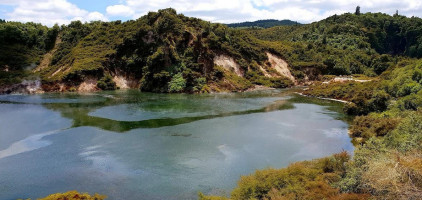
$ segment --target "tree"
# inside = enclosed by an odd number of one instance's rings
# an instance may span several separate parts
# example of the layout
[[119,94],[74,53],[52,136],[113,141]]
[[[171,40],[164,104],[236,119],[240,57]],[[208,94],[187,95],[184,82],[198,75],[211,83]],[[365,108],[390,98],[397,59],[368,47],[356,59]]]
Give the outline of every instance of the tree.
[[322,42],[324,45],[327,44],[327,39],[326,35],[324,35],[322,41]]
[[109,75],[104,76],[101,80],[97,81],[97,87],[103,90],[113,90],[117,89],[116,83],[114,82],[112,77]]
[[182,73],[179,73],[175,75],[169,83],[169,92],[175,93],[180,92],[182,92],[186,86],[186,81],[183,77]]
[[47,31],[47,36],[45,40],[45,49],[48,50],[52,49],[54,47],[56,39],[60,30],[60,26],[59,28],[58,24],[55,24],[54,26]]
[[356,8],[355,15],[360,15],[361,14],[360,10],[360,6],[357,6]]

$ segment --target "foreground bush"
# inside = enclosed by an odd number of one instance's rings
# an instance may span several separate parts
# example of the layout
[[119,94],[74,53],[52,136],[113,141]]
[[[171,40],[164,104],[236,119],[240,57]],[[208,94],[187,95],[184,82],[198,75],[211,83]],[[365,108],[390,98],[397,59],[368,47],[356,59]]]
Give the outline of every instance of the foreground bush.
[[[269,199],[273,200],[296,199],[307,199],[311,200],[330,199],[367,199],[370,194],[341,193],[339,189],[332,187],[332,185],[338,182],[345,173],[345,164],[349,161],[350,157],[346,152],[343,152],[329,157],[315,160],[295,163],[283,169],[273,169],[259,170],[251,175],[241,177],[237,187],[231,192],[231,199],[235,200],[256,199]],[[225,199],[221,197],[208,197],[200,194],[200,199],[204,200]]]
[[349,132],[353,139],[354,143],[358,144],[364,142],[369,139],[373,137],[377,137],[384,136],[396,128],[397,124],[399,123],[399,119],[395,118],[383,117],[380,118],[375,116],[357,116],[354,120],[349,130]]
[[52,194],[46,197],[38,199],[39,200],[103,200],[107,198],[106,196],[102,195],[96,194],[92,196],[86,193],[80,193],[76,191],[67,191],[69,192]]

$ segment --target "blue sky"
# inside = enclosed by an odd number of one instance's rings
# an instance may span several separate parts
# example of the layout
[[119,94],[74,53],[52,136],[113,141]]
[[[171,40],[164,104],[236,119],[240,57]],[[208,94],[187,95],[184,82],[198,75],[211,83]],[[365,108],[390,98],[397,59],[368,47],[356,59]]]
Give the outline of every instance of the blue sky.
[[304,23],[308,23],[323,19],[334,14],[341,14],[347,12],[353,12],[357,5],[360,5],[362,12],[381,12],[392,14],[398,9],[401,15],[422,17],[422,0],[348,0],[197,0],[193,1],[187,0],[0,0],[0,18],[10,21],[18,21],[25,22],[32,21],[42,23],[50,26],[56,23],[61,24],[67,24],[73,20],[89,21],[98,20],[106,21],[136,19],[150,11],[155,11],[159,9],[171,7],[188,16],[196,17],[214,22],[229,23],[233,22],[250,21],[261,19],[290,19]]
[[119,4],[119,0],[69,0],[69,2],[76,4],[79,8],[84,9],[90,11],[105,11],[107,7],[107,6]]

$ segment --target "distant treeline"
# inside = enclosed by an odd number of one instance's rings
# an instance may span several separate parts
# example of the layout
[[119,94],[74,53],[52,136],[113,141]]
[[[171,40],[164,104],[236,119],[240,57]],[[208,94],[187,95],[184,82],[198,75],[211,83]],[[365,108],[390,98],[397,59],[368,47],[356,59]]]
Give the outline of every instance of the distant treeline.
[[284,26],[297,25],[301,25],[298,22],[289,20],[279,20],[269,19],[267,20],[260,20],[252,22],[245,22],[237,23],[227,24],[228,27],[236,28],[245,27],[253,27],[266,28],[270,28],[276,26]]

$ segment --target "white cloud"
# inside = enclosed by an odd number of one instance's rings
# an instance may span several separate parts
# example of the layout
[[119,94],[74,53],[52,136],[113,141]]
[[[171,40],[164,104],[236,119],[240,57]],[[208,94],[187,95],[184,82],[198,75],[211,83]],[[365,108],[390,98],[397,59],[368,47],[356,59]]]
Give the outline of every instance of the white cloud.
[[136,13],[128,6],[124,5],[115,5],[111,6],[108,6],[106,9],[106,11],[108,15],[117,16],[122,16],[127,17],[132,16]]
[[357,0],[353,1],[347,0],[198,0],[194,1],[180,0],[157,0],[153,1],[143,0],[125,0],[124,5],[128,6],[136,13],[132,16],[136,18],[145,14],[149,11],[155,11],[159,9],[170,7],[174,8],[178,11],[187,15],[206,19],[210,19],[215,22],[227,23],[271,18],[276,19],[289,19],[307,23],[323,19],[334,14],[341,14],[347,12],[353,12],[357,5],[360,5],[362,12],[382,12],[392,14],[398,9],[400,14],[408,16],[422,16],[422,1],[418,0]]
[[5,14],[8,16],[7,20],[12,21],[17,21],[28,22],[30,21],[42,23],[50,26],[56,23],[61,24],[68,24],[71,20],[92,21],[97,20],[108,21],[106,17],[102,14],[98,12],[89,12],[85,10],[79,8],[75,5],[65,0],[16,0],[12,1],[8,0],[1,0],[0,4],[5,4],[15,6],[14,10],[12,12]]
[[136,19],[150,11],[171,7],[188,16],[196,17],[215,22],[228,23],[246,21],[251,21],[261,19],[289,19],[305,23],[311,22],[323,19],[334,14],[341,14],[347,12],[354,12],[357,5],[361,5],[361,12],[380,12],[394,14],[397,9],[401,15],[422,17],[422,0],[356,0],[352,1],[348,0],[198,0],[194,1],[188,0],[120,0],[118,5],[109,5],[105,11],[91,12],[81,9],[76,5],[68,2],[72,0],[0,0],[0,5],[14,6],[14,10],[6,15],[8,20],[41,22],[48,25],[68,23],[73,19],[78,19],[82,21],[101,20],[107,21],[108,18],[116,19],[120,18],[125,19],[129,18]]
[[86,21],[108,21],[108,20],[102,13],[96,12],[92,12],[88,14],[85,18]]

